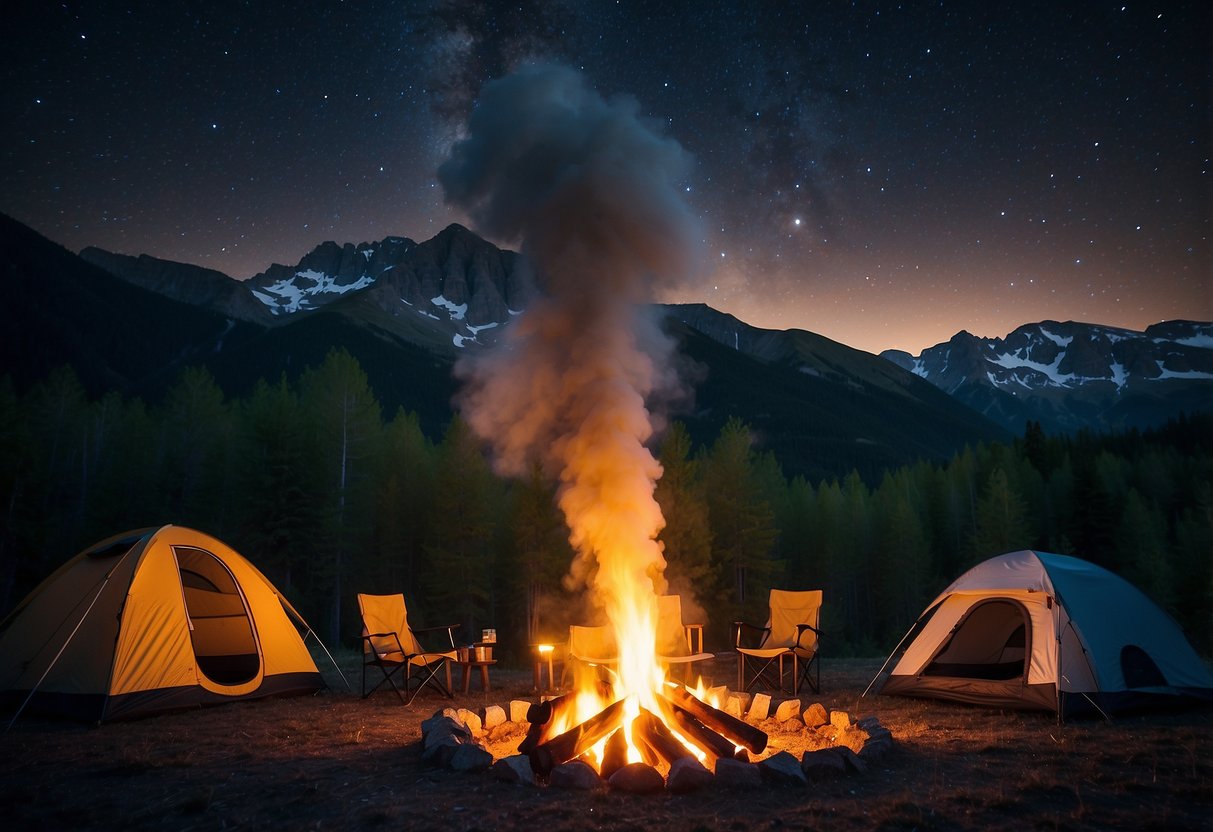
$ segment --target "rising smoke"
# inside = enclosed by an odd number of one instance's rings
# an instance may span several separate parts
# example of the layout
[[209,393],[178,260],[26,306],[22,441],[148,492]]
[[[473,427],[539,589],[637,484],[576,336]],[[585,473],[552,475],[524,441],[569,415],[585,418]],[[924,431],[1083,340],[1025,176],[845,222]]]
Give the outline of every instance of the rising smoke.
[[495,350],[459,367],[465,386],[460,409],[474,431],[494,448],[496,468],[505,475],[521,475],[535,459],[559,482],[558,498],[577,554],[566,581],[571,589],[585,586],[613,619],[621,600],[643,582],[663,593],[665,562],[656,536],[665,523],[652,493],[662,469],[646,446],[654,426],[645,402],[678,384],[671,366],[672,346],[645,308],[660,287],[685,279],[695,264],[697,229],[679,195],[689,169],[689,158],[679,145],[642,117],[633,98],[603,99],[576,71],[557,65],[529,66],[485,85],[462,138],[438,172],[448,202],[466,211],[482,233],[500,240],[517,241],[534,265],[541,292]]

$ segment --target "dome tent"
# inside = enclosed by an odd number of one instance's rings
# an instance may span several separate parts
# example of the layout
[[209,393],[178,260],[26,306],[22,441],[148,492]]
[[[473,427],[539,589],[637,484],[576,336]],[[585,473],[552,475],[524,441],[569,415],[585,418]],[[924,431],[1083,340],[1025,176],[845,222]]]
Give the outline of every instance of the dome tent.
[[321,676],[292,620],[307,624],[275,587],[249,561],[215,538],[181,526],[167,526],[129,532],[104,540],[72,558],[38,586],[0,624],[0,686],[5,704],[95,722],[136,717],[166,710],[275,695],[311,693],[325,686]]
[[1213,676],[1191,646],[1177,623],[1136,587],[1107,570],[1075,557],[1021,550],[992,558],[966,571],[929,605],[886,664],[897,661],[877,692],[1016,708],[1039,708],[1065,714],[1094,706],[1109,711],[1189,697],[1213,700]]

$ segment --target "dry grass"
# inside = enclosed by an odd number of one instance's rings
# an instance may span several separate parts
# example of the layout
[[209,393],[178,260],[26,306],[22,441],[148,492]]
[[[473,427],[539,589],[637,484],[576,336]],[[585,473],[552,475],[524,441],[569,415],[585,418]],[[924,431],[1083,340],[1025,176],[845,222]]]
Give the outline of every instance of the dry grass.
[[[1009,712],[897,698],[857,698],[879,665],[876,661],[826,661],[822,704],[860,716],[875,715],[892,730],[899,747],[865,775],[816,783],[807,788],[767,788],[758,793],[712,792],[688,796],[636,797],[605,792],[590,794],[508,785],[485,775],[466,775],[428,768],[420,762],[420,721],[448,702],[424,695],[406,709],[389,692],[364,700],[341,691],[300,698],[245,703],[92,728],[26,718],[0,740],[0,797],[6,829],[81,827],[95,829],[173,829],[288,828],[489,830],[640,829],[719,830],[814,829],[951,830],[1213,829],[1213,712],[1204,710],[1126,717],[1111,723],[1089,720],[1060,725],[1049,714]],[[493,669],[494,692],[457,696],[455,705],[473,708],[531,697],[529,672]],[[778,732],[771,744],[797,753],[799,736]],[[492,747],[498,756],[512,751],[516,739]]]

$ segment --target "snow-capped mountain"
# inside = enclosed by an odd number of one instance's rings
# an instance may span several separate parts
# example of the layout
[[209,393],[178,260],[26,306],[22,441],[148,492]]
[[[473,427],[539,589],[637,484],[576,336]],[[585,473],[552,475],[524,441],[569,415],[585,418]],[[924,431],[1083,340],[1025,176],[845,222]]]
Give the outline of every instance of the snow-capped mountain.
[[1152,426],[1183,411],[1208,410],[1213,406],[1213,323],[1176,320],[1152,325],[1143,332],[1084,323],[1047,321],[1020,326],[1004,338],[982,338],[964,331],[916,356],[890,349],[881,356],[925,379],[1012,430],[1021,433],[1027,420],[1039,421],[1048,429],[1065,432],[1083,428],[1109,429]]
[[458,224],[453,224],[423,244],[395,235],[376,242],[353,244],[321,243],[293,266],[277,264],[244,282],[215,271],[142,255],[136,258],[89,247],[80,253],[84,259],[138,285],[177,300],[209,308],[231,318],[271,326],[290,323],[340,301],[367,306],[388,315],[416,335],[418,329],[427,330],[426,346],[435,349],[440,341],[452,350],[491,340],[494,331],[524,308],[534,288],[527,262],[515,252],[500,249]]
[[[217,272],[149,257],[128,257],[88,248],[82,257],[127,281],[169,298],[267,328],[266,338],[297,360],[316,345],[333,338],[334,326],[381,343],[386,339],[448,362],[467,349],[489,343],[533,298],[534,280],[526,260],[516,252],[500,249],[462,226],[452,225],[421,244],[400,236],[359,244],[322,243],[293,266],[277,265],[244,282]],[[1155,426],[1184,412],[1213,410],[1213,324],[1185,321],[1159,323],[1142,332],[1083,323],[1048,321],[1022,326],[1004,338],[982,338],[963,332],[917,356],[890,350],[880,356],[921,378],[1013,434],[1021,434],[1027,421],[1039,421],[1049,432]],[[895,395],[914,379],[874,358],[870,366],[839,345],[808,332],[759,330],[708,308],[692,305],[667,309],[666,315],[738,354],[853,390],[865,383]]]

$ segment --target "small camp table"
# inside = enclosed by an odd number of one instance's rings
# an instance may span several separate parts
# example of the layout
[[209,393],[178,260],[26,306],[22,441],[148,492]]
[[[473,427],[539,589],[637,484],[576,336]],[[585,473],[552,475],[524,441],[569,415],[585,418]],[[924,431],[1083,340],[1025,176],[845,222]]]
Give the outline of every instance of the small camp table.
[[479,668],[483,691],[490,692],[489,667],[496,663],[495,659],[489,658],[495,643],[478,642],[471,645],[466,650],[460,649],[457,654],[456,664],[460,666],[461,672],[461,688],[464,693],[469,692],[472,667]]

